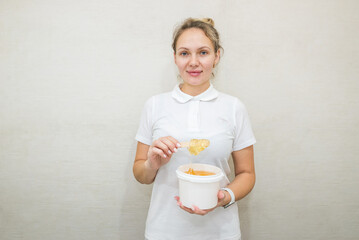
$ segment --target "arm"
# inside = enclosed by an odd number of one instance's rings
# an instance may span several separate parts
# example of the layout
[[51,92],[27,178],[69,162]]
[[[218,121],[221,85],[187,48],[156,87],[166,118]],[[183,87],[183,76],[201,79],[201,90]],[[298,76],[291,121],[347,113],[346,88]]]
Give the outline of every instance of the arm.
[[147,184],[151,184],[154,180],[157,174],[158,169],[165,164],[168,163],[171,158],[173,153],[177,152],[177,147],[180,146],[178,141],[172,137],[168,136],[169,137],[163,137],[153,142],[151,146],[138,142],[136,154],[135,159],[133,166],[133,173],[135,177],[140,183]]
[[147,164],[145,164],[147,160],[147,154],[150,146],[142,143],[138,141],[135,160],[133,166],[133,173],[137,181],[144,184],[151,184],[154,180],[157,173],[157,170],[153,169]]
[[[234,164],[235,178],[227,187],[232,190],[235,196],[236,201],[237,201],[245,197],[253,189],[255,182],[255,173],[254,160],[253,145],[248,147],[241,150],[232,152],[232,156]],[[229,193],[225,192],[226,196],[224,197],[225,201],[224,205],[230,202],[230,197]]]

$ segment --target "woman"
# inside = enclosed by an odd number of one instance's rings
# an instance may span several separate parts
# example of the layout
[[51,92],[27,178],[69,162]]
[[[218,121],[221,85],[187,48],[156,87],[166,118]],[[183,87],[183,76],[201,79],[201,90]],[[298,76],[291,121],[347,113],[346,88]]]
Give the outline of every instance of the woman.
[[[216,91],[210,82],[214,69],[219,62],[221,49],[218,32],[214,27],[213,20],[209,19],[198,20],[189,18],[175,30],[173,40],[174,60],[183,83],[177,85],[172,92],[160,94],[150,98],[146,103],[136,137],[138,142],[136,155],[133,167],[134,176],[141,183],[150,184],[154,182],[150,206],[147,218],[145,236],[149,240],[172,239],[213,239],[217,240],[226,239],[241,239],[237,204],[232,204],[246,196],[254,186],[255,180],[253,153],[253,146],[255,140],[245,106],[236,98]],[[178,196],[178,182],[175,172],[178,166],[189,163],[190,159],[194,162],[204,163],[214,165],[222,169],[227,176],[220,185],[224,188],[218,192],[218,205],[212,209],[199,209],[195,206],[188,208],[183,206]],[[191,156],[185,148],[180,148],[180,143],[191,139],[210,139],[210,146],[196,157]],[[228,161],[231,154],[234,162],[235,178],[231,183],[227,177],[230,172]]]

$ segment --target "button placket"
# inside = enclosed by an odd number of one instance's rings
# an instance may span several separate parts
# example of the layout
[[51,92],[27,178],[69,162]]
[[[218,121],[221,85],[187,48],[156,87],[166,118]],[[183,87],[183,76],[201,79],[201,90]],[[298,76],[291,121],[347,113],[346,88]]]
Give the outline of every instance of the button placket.
[[198,100],[191,100],[189,107],[188,120],[188,126],[189,130],[194,131],[199,131],[199,105],[200,101]]

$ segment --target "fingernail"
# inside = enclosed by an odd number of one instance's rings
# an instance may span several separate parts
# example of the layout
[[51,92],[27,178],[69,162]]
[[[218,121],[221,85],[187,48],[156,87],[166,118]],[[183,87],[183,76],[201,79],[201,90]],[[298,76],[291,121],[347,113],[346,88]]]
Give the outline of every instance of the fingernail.
[[181,206],[181,203],[179,202],[175,203],[178,205],[176,206]]
[[177,142],[177,147],[181,147],[182,146],[178,143]]
[[164,157],[167,158],[167,155],[164,154]]
[[177,152],[177,148],[174,148],[174,152]]

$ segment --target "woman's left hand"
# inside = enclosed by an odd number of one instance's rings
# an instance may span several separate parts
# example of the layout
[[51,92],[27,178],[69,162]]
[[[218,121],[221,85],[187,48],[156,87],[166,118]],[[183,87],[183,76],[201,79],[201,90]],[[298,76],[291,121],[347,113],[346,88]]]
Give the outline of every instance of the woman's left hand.
[[218,203],[217,204],[214,208],[208,209],[203,210],[198,208],[197,206],[192,206],[192,208],[189,208],[182,205],[182,202],[181,202],[179,197],[177,195],[175,198],[176,202],[177,200],[177,205],[182,209],[192,214],[202,215],[202,216],[214,210],[215,208],[223,206],[226,204],[226,192],[221,190],[219,190],[217,195],[218,199]]

